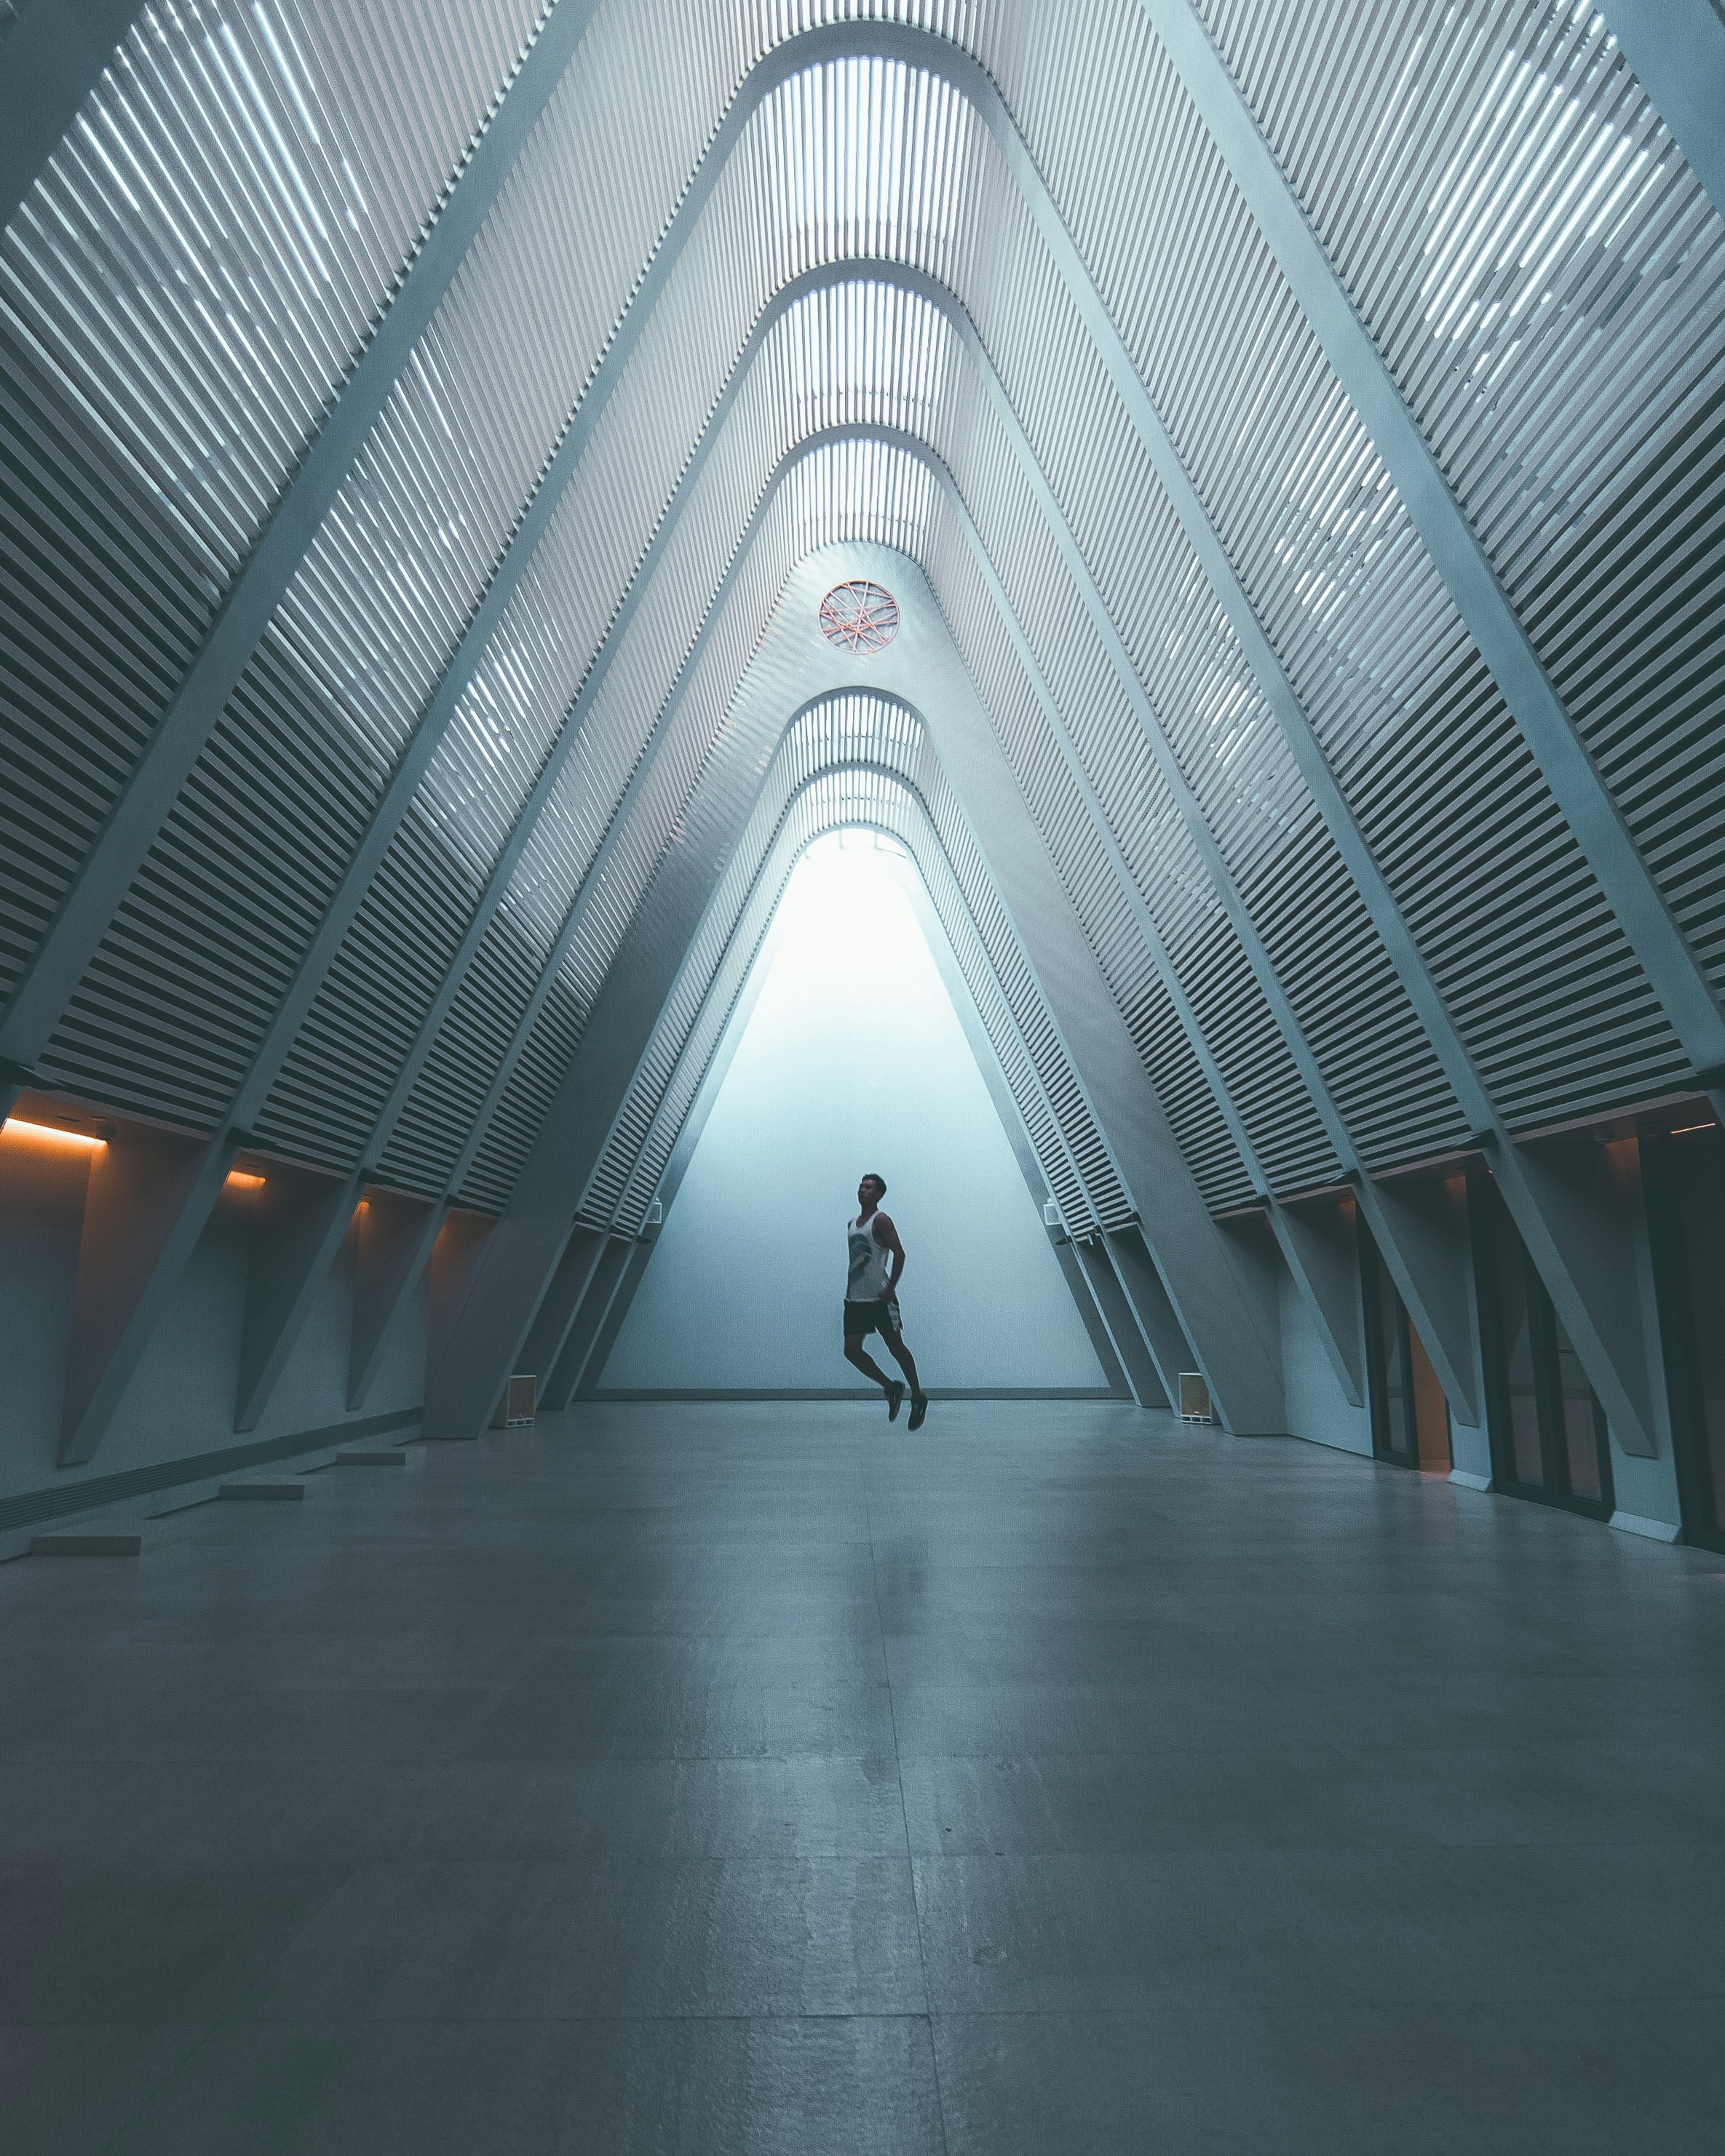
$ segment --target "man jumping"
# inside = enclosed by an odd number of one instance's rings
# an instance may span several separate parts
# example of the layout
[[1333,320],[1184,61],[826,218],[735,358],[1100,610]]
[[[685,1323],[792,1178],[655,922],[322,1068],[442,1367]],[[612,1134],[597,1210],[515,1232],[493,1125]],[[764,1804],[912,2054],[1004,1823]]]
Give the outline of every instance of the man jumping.
[[859,1216],[847,1224],[848,1273],[844,1307],[844,1356],[853,1365],[883,1389],[890,1420],[896,1420],[907,1388],[903,1381],[888,1378],[863,1348],[864,1336],[876,1331],[908,1379],[912,1399],[908,1428],[914,1432],[923,1425],[928,1406],[913,1358],[903,1342],[896,1293],[906,1262],[904,1250],[892,1220],[878,1209],[887,1188],[883,1178],[870,1173],[861,1178],[857,1192]]

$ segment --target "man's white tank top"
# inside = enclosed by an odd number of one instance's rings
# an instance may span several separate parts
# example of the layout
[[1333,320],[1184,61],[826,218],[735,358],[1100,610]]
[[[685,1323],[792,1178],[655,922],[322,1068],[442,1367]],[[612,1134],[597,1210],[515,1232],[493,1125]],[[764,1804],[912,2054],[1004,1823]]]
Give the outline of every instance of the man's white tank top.
[[866,1223],[859,1217],[847,1223],[848,1272],[845,1300],[852,1301],[876,1301],[886,1299],[891,1253],[876,1241],[872,1229],[879,1215],[876,1213]]

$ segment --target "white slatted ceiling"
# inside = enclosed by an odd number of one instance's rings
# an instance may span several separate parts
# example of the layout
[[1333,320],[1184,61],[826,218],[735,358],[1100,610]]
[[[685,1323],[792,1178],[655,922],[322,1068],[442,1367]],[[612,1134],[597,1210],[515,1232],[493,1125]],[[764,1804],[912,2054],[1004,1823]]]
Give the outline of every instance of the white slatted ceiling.
[[118,462],[95,422],[79,410],[40,357],[26,350],[0,317],[0,995],[11,993],[163,707],[190,663],[214,599],[209,578],[189,536],[167,519],[144,481]]
[[[1302,9],[1298,23],[1257,0],[1209,0],[1206,17],[1385,356],[1671,903],[1716,981],[1725,986],[1725,651],[1715,630],[1725,589],[1725,437],[1715,418],[1725,380],[1725,225],[1615,47],[1606,16],[1547,0],[1475,0],[1436,15],[1391,11],[1372,40],[1353,35],[1357,11],[1336,0]],[[1662,663],[1647,665],[1648,623],[1657,623]]]
[[433,0],[432,8],[275,0],[223,7],[145,8],[0,242],[0,346],[20,404],[0,510],[0,552],[23,573],[8,594],[56,657],[49,680],[27,666],[6,705],[3,853],[29,865],[1,886],[0,991],[10,987],[187,664],[221,593],[370,330],[464,153],[512,73],[534,19],[531,0]]
[[[1094,875],[1087,904],[1079,904],[1079,918],[1207,1202],[1219,1208],[1249,1199],[1253,1184],[1183,1032],[1170,1032],[1162,1021],[1171,1014],[1137,932],[1107,883],[1097,891]],[[988,603],[971,557],[951,520],[945,519],[931,544],[929,568],[954,634],[1010,755],[1016,745],[1021,767],[1024,755],[1039,752],[1043,777],[1034,798],[1070,786],[1063,769],[1058,770],[1028,685],[997,615]],[[1139,878],[1142,888],[1155,893],[1159,878],[1153,873]],[[1061,871],[1069,893],[1074,890],[1071,868]],[[1107,920],[1097,919],[1097,901],[1107,910]]]
[[[905,90],[918,80],[904,70],[874,65],[820,71],[789,86],[765,113],[756,133],[782,166],[783,141],[822,123],[832,138],[823,149],[822,167],[854,182],[869,160],[845,144],[868,138],[877,146],[909,139],[923,123],[930,92],[924,80],[917,95]],[[877,212],[868,236],[879,244],[902,225],[914,241],[950,247],[960,161],[929,155],[929,137],[916,136],[935,177],[919,180],[913,162],[886,155],[884,161],[899,177],[904,212],[897,219]],[[327,1083],[332,1060],[371,1073],[373,1097],[380,1092],[388,1069],[385,1057],[365,1055],[332,1032],[322,1010],[307,1026],[299,1057],[308,1067],[304,1073],[291,1066],[281,1089],[310,1111]],[[338,966],[322,1001],[363,1018],[380,983],[358,985],[348,977],[351,966]],[[859,223],[829,196],[812,205],[803,225],[843,239]],[[445,909],[445,934],[412,937],[428,968],[451,946],[459,930],[453,906]],[[362,921],[355,931],[354,947],[392,954],[405,940],[400,933],[382,940]],[[270,1135],[305,1144],[312,1142],[309,1132],[286,1122],[280,1129],[266,1116]],[[843,417],[882,417],[878,399],[852,399]],[[373,899],[373,910],[382,911],[388,903],[387,877]],[[404,834],[402,855],[410,856],[418,834]],[[924,251],[922,259],[945,268],[941,254]],[[435,883],[415,878],[420,891],[434,891]],[[831,85],[847,81],[848,95],[834,93]],[[609,788],[589,794],[595,803],[610,797]],[[1296,1183],[1313,1179],[1303,1171],[1292,1176]],[[350,1129],[343,1142],[350,1150],[356,1138]],[[996,172],[991,194],[1001,192]]]
[[[745,567],[720,611],[717,632],[704,647],[681,697],[672,746],[661,752],[631,823],[627,855],[620,846],[608,868],[606,903],[594,906],[561,969],[577,1004],[587,1009],[681,819],[703,764],[718,740],[727,710],[775,593],[792,562],[815,547],[842,538],[866,538],[918,552],[929,495],[927,477],[900,454],[870,441],[819,448],[793,466],[770,502]],[[514,1127],[517,1167],[538,1124],[517,1122],[510,1107],[512,1084],[475,1163],[473,1188],[494,1187],[505,1121]],[[579,877],[563,870],[564,906]]]
[[[522,294],[535,280],[498,276],[492,264],[518,266],[519,233],[539,208],[534,173],[564,181],[557,156],[543,151],[518,179],[492,219],[502,245],[458,279],[289,595],[236,706],[281,720],[289,697],[265,696],[258,679],[284,671],[278,639],[324,693],[310,711],[300,695],[299,731],[352,722],[379,767],[373,788],[354,784],[352,758],[342,758],[353,815],[322,850],[270,769],[271,728],[238,752],[251,767],[239,798],[258,803],[235,850],[239,887],[220,888],[221,845],[189,787],[150,866],[52,1046],[49,1066],[99,1090],[116,1004],[171,1003],[174,1060],[147,1098],[126,1092],[122,1102],[161,1111],[178,1095],[180,1112],[212,1122],[287,979],[291,952],[239,992],[209,996],[219,967],[177,987],[151,969],[147,946],[169,904],[164,881],[202,872],[214,914],[239,913],[261,887],[294,892],[291,917],[309,924],[327,900],[374,788],[430,695],[590,362],[593,326],[623,295],[567,309],[550,343],[563,367],[519,366],[523,397],[495,398],[496,322],[528,352],[539,346]],[[498,770],[497,731],[470,711],[421,791],[425,815],[441,823],[467,874],[426,878],[418,865],[419,833],[407,829],[322,990],[258,1127],[273,1142],[348,1164],[389,1086],[398,1042],[427,1007],[542,743],[532,739],[515,774]],[[585,538],[580,590],[596,596],[620,589],[671,485],[698,414],[678,385],[700,377],[667,336],[650,341],[600,424],[576,489],[559,524]],[[817,71],[760,115],[754,138],[770,147],[775,130],[819,124],[833,140],[822,154],[841,181],[811,227],[818,234],[856,225],[845,201],[865,187],[868,158],[881,136],[919,146],[933,177],[902,152],[894,162],[906,227],[937,242],[946,229],[941,144],[904,87],[910,76],[868,64]],[[581,634],[566,576],[555,633]],[[539,134],[567,150],[567,112],[555,107]],[[875,374],[892,375],[891,345],[877,330]],[[854,95],[821,91],[828,78],[857,86]],[[622,501],[636,505],[636,530],[615,513]],[[688,317],[664,310],[667,332]],[[893,221],[890,190],[877,225]],[[348,1078],[332,1098],[335,1070]]]
[[[1339,776],[1364,810],[1359,819],[1491,1091],[1512,1122],[1551,1121],[1662,1089],[1684,1065],[1680,1050],[1370,447],[1137,6],[1121,1],[1097,11],[1098,37],[1082,54],[1089,143],[1151,146],[1131,190],[1112,184],[1113,162],[1047,121],[1075,91],[1029,69],[1007,86],[1116,321]],[[1470,812],[1469,778],[1487,766],[1495,774],[1495,819]]]
[[[1185,909],[1166,890],[1169,841],[1177,829],[1171,803],[1067,576],[1038,526],[1024,516],[1028,504],[1002,449],[984,458],[974,437],[964,476],[984,537],[1128,861],[1201,1019],[1266,1172],[1279,1188],[1302,1188],[1334,1176],[1335,1156],[1261,993],[1206,1006],[1216,982],[1208,947],[1190,948],[1179,932]],[[1011,708],[1017,723],[1005,744],[1076,906],[1100,949],[1094,906],[1113,901],[1112,877],[1045,722],[1021,690],[1015,698],[996,675],[988,685],[997,715]],[[991,608],[980,588],[971,593],[960,641],[969,654],[990,632]],[[1180,833],[1171,856],[1208,891],[1209,882]],[[959,620],[955,595],[942,586],[943,602]],[[1161,824],[1154,850],[1143,841]]]
[[[298,1047],[281,1127],[309,1158],[345,1157],[363,1114],[322,1106],[344,1066],[360,1107],[380,1094],[754,308],[794,270],[858,249],[914,263],[958,285],[986,335],[1367,1160],[1381,1163],[1454,1132],[1455,1112],[1217,614],[967,109],[929,78],[878,62],[816,69],[775,92],[745,137],[641,351],[634,456],[611,456],[604,431],[574,493],[612,547],[595,575],[554,582],[550,548]],[[1025,116],[1036,149],[1431,961],[1465,1036],[1512,1116],[1537,1120],[1623,1097],[1668,1076],[1672,1043],[1387,486],[1168,72],[1127,0],[1089,10],[1084,36],[1030,11],[997,11],[980,49]],[[572,91],[526,160],[54,1049],[57,1068],[116,1101],[212,1121],[337,869],[380,767],[394,752],[719,105],[765,44],[805,18],[777,9],[675,12],[687,49],[664,71],[643,11],[608,9],[589,41],[618,90],[586,133]],[[739,504],[816,413],[927,429],[960,476],[1257,1147],[1279,1188],[1318,1172],[1310,1108],[1067,588],[1013,502],[927,309],[851,295],[820,300],[813,341],[790,326],[713,460],[729,477],[703,495],[595,709],[600,768],[573,760],[434,1058],[404,1145],[423,1163],[454,1157],[437,1125],[477,1095],[705,609]],[[498,1117],[475,1188],[504,1191],[569,1043],[635,914],[708,754],[784,557],[750,563]],[[1063,870],[1166,1101],[1202,1101],[1168,1060],[1167,1011],[1067,781],[1021,717],[1018,755]],[[769,511],[806,542],[866,532],[919,553],[942,543],[925,482],[858,445],[832,452],[837,493]],[[1670,439],[1702,390],[1710,256],[1688,244],[1681,295],[1642,273],[1627,338],[1688,324],[1656,421]],[[124,629],[134,711],[196,621],[198,561],[162,581],[165,631]],[[1707,808],[1705,728],[1650,813],[1671,834]],[[1241,1163],[1193,1107],[1181,1133],[1202,1186],[1233,1190]],[[618,129],[632,83],[651,80],[664,131],[645,149]],[[1412,322],[1408,250],[1386,229],[1383,290]],[[54,865],[30,857],[17,879],[23,947]],[[38,743],[34,787],[48,798],[70,729]],[[1671,230],[1702,231],[1665,150]],[[139,734],[122,699],[104,767],[118,770]],[[1298,141],[1333,177],[1347,162],[1321,130]],[[1652,803],[1659,781],[1646,737],[1631,747]],[[511,984],[482,1024],[480,975]],[[1527,394],[1554,428],[1550,368]],[[1692,895],[1704,913],[1712,872],[1702,857]],[[494,395],[505,359],[523,393]],[[967,10],[935,24],[974,37]]]

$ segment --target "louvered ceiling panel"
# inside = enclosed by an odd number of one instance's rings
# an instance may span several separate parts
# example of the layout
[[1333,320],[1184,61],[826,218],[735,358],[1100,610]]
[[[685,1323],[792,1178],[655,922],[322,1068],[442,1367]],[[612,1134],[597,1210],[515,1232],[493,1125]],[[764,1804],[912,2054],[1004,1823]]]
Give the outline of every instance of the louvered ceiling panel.
[[364,903],[325,981],[256,1122],[257,1132],[268,1142],[344,1168],[361,1165],[373,1126],[441,980],[442,966],[461,937],[476,894],[466,864],[447,847],[441,831],[418,815],[409,817],[368,891]]
[[191,536],[112,449],[38,355],[19,342],[13,326],[0,316],[0,998],[9,994],[196,647],[214,598],[214,583]]
[[[944,82],[893,60],[822,63],[767,95],[681,252],[264,1115],[283,1152],[352,1166],[597,656],[571,752],[476,957],[430,1044],[386,1165],[429,1194],[456,1169],[609,829],[557,981],[510,1069],[461,1193],[501,1204],[631,924],[649,932],[698,871],[701,831],[742,812],[771,746],[728,731],[739,685],[790,567],[811,547],[847,536],[902,548],[928,567],[1125,1022],[1213,1206],[1250,1186],[1138,924],[1147,911],[1266,1178],[1282,1191],[1332,1180],[1338,1164],[1011,445],[936,310],[869,280],[866,263],[914,264],[950,286],[979,326],[1111,618],[1249,908],[1337,1107],[1370,1166],[1441,1150],[1463,1136],[1460,1112],[986,127]],[[126,1107],[214,1128],[728,102],[773,43],[816,21],[861,13],[923,22],[979,53],[1017,112],[1483,1076],[1511,1121],[1534,1124],[1617,1106],[1667,1086],[1686,1066],[1393,491],[1133,0],[916,9],[607,0],[189,781],[44,1060],[62,1081]],[[32,629],[13,640],[0,970],[26,956],[530,28],[528,0],[271,1],[145,19],[3,245],[5,589]],[[1442,17],[1205,0],[1209,18],[1697,946],[1725,962],[1714,634],[1725,434],[1708,415],[1725,383],[1720,226],[1594,18],[1527,0],[1470,0]],[[1125,1199],[950,792],[924,775],[945,854],[929,869],[956,947],[1068,1219],[1125,1218]],[[624,1224],[662,1168],[765,916],[739,916],[616,1148]],[[820,450],[760,495],[796,444],[834,426],[901,428],[929,442],[956,476],[1079,764],[1076,777],[928,471],[878,442]],[[760,310],[787,278],[854,260],[857,279],[803,298],[704,429]],[[675,499],[678,521],[643,578],[642,553]]]
[[[1316,822],[1316,808],[1141,445],[1021,207],[1002,213],[1002,270],[985,316],[986,331],[1043,467],[1062,501],[1142,685],[1259,932],[1344,1122],[1371,1165],[1443,1150],[1465,1137],[1467,1127],[1349,876]],[[1111,690],[1066,696],[1074,736],[1117,831],[1131,826],[1133,796],[1112,790],[1109,779],[1138,727]],[[1028,503],[1006,500],[986,519],[996,553],[1033,544]],[[1303,1161],[1284,1131],[1274,1139],[1305,1184],[1332,1155],[1313,1122]],[[1347,971],[1336,970],[1334,938],[1308,948],[1304,927],[1340,914],[1348,916]],[[1282,1098],[1299,1096],[1283,1065],[1275,1084]],[[1238,1103],[1258,1142],[1250,1103]]]
[[[249,675],[260,676],[290,649],[374,762],[368,784],[352,788],[355,808],[368,806],[439,680],[558,429],[576,375],[528,374],[517,399],[495,398],[485,346],[468,336],[459,368],[451,355],[478,305],[504,312],[497,279],[476,295],[459,280],[394,393],[373,439],[324,525]],[[397,861],[387,866],[367,901],[373,916],[393,910],[396,922],[386,934],[361,921],[353,932],[385,971],[367,980],[351,951],[333,973],[309,1019],[305,1072],[289,1064],[281,1081],[292,1114],[266,1111],[260,1127],[285,1143],[316,1143],[305,1117],[342,1032],[332,1011],[399,1038],[396,1006],[423,1011],[463,930],[465,915],[501,842],[531,769],[497,769],[483,723],[456,727],[425,790],[461,869],[429,879]],[[285,781],[302,748],[286,731],[249,741],[247,783],[221,804],[245,887],[261,880],[303,895],[301,918],[321,914],[353,840],[322,855],[306,847]],[[164,903],[157,888],[164,873],[202,876],[218,914],[241,903],[224,888],[207,831],[182,815],[172,819],[131,898],[131,909],[152,916]],[[62,1024],[50,1060],[101,1089],[100,1033],[86,1024],[82,995]],[[185,1024],[209,1033],[218,1017],[229,1065],[248,1061],[260,1025],[246,1038],[232,996],[219,1014],[189,1009]],[[95,968],[111,993],[142,1000],[153,986],[148,972],[132,978],[123,940],[110,937]],[[207,1121],[216,1111],[204,1096],[174,1098],[176,1081],[163,1071],[158,1086],[167,1111]],[[347,1055],[388,1087],[381,1048],[349,1037]],[[352,1127],[336,1128],[368,1089],[333,1112],[322,1151],[351,1152]],[[207,753],[191,791],[210,783],[215,758]],[[235,702],[255,710],[262,701],[254,681]],[[418,962],[404,973],[396,969],[404,951]],[[535,765],[543,742],[526,745]],[[404,932],[417,908],[419,933]]]
[[[283,1071],[258,1127],[274,1139],[307,1142],[301,1117],[323,1084],[331,1045],[340,1039],[347,1061],[379,1073],[385,1082],[365,1104],[374,1113],[399,1066],[394,1011],[404,1004],[419,1016],[427,1011],[466,931],[467,922],[615,609],[610,597],[632,582],[649,536],[646,501],[672,488],[679,461],[677,423],[652,431],[652,415],[667,403],[667,373],[684,355],[655,345],[641,351],[615,394],[508,610],[415,800],[418,819],[437,829],[461,872],[457,883],[424,873],[418,831],[408,828],[392,848]],[[566,767],[594,824],[585,846],[564,849],[565,869],[578,880],[641,750],[641,738],[602,723],[582,727],[580,754]],[[453,1104],[437,1088],[418,1092],[409,1117],[421,1118],[435,1097],[445,1113]],[[467,1069],[466,1090],[476,1104],[490,1081],[483,1061]],[[425,1149],[429,1135],[419,1122],[403,1131],[407,1150]],[[642,470],[644,439],[654,444],[645,488],[626,484]],[[623,499],[639,504],[632,525],[612,506]],[[296,1101],[291,1125],[277,1107]]]
[[112,1105],[208,1129],[219,1126],[358,835],[373,782],[347,730],[278,652],[252,668],[177,803],[39,1063],[44,1072]]
[[1344,1124],[1369,1168],[1443,1151],[1465,1141],[1469,1127],[1352,880],[1166,501],[1158,490],[1138,520],[1141,556],[1155,583],[1163,629],[1156,635],[1148,608],[1130,607],[1110,590],[1111,609],[1135,641],[1134,657],[1184,771],[1253,918]]
[[[1686,1065],[1590,875],[1530,762],[1514,758],[1515,729],[1376,457],[1148,28],[1121,23],[1130,59],[1096,90],[1103,133],[1117,104],[1154,148],[1141,185],[1103,214],[1103,197],[1086,188],[1071,147],[1051,145],[1055,183],[1140,367],[1333,764],[1354,796],[1377,782],[1379,816],[1361,822],[1397,896],[1421,933],[1435,921],[1400,870],[1403,856],[1439,829],[1449,842],[1442,870],[1445,895],[1461,895],[1474,937],[1426,938],[1425,957],[1501,1109],[1520,1122],[1559,1120],[1630,1093],[1663,1091]],[[1511,1050],[1496,1037],[1516,1009],[1492,984],[1511,971],[1525,941],[1526,909],[1501,904],[1504,883],[1531,882],[1554,853],[1560,863],[1555,916],[1543,948],[1552,1004],[1587,1007],[1594,1052],[1577,1061],[1567,1042],[1522,1035]],[[1465,771],[1479,760],[1493,762],[1514,794],[1504,810],[1526,834],[1523,861],[1506,863],[1499,840],[1456,812]]]
[[[270,0],[225,7],[183,1],[144,9],[0,244],[0,303],[196,541],[212,573],[224,583],[243,556],[336,387],[345,375],[468,146],[517,64],[534,22],[533,0],[434,0],[430,8]],[[411,71],[399,64],[404,41],[419,56]]]
[[986,131],[964,99],[950,85],[897,61],[862,57],[807,68],[771,93],[751,125],[748,157],[754,180],[752,229],[769,289],[816,264],[857,255],[914,261],[943,282],[952,283],[962,259],[987,148]]
[[[1201,960],[1165,922],[1164,871],[1157,855],[1130,843],[1143,830],[1146,794],[1168,800],[1161,778],[1135,752],[1137,728],[1075,593],[1002,458],[989,464],[977,459],[965,478],[979,496],[970,506],[1127,861],[1139,875],[1140,889],[1219,1063],[1228,1075],[1236,1107],[1266,1173],[1279,1188],[1303,1188],[1335,1178],[1335,1154],[1260,991],[1206,1005],[1206,983],[1196,977]],[[1016,737],[1004,743],[1075,902],[1080,895],[1070,846],[1056,846],[1053,819],[1075,834],[1080,828],[1070,775],[1049,749],[1048,730],[1039,715],[1020,701]],[[965,613],[970,638],[987,635],[990,611],[978,590]],[[1231,1030],[1226,1044],[1213,1028],[1225,1022]],[[1126,787],[1113,798],[1107,789],[1124,780]]]
[[[966,548],[949,521],[935,536],[929,565],[957,640],[1002,735],[1036,742],[1041,721],[1031,713],[1029,685],[1008,644],[1004,627],[989,607]],[[1174,1127],[1208,1203],[1224,1204],[1250,1193],[1250,1182],[1213,1093],[1200,1073],[1195,1088],[1183,1064],[1192,1054],[1182,1034],[1177,1045],[1161,1036],[1157,1060],[1145,1066],[1174,1123],[1171,1086],[1184,1101],[1184,1115]],[[1110,921],[1105,929],[1087,920],[1085,927],[1135,1043],[1143,1055],[1149,1042],[1140,1021],[1149,960],[1138,932],[1125,919],[1110,879]],[[1140,738],[1136,745],[1140,767],[1148,762],[1148,751]],[[1048,742],[1043,764],[1054,752]]]
[[1716,629],[1725,587],[1725,530],[1715,507],[1725,481],[1725,225],[1623,59],[1600,14],[1539,0],[1476,0],[1435,17],[1390,12],[1370,41],[1351,34],[1357,10],[1326,0],[1295,22],[1254,0],[1208,0],[1206,16],[1372,331],[1678,917],[1721,985],[1725,965],[1725,653]]
[[[437,202],[514,66],[533,17],[527,0],[436,0],[433,9],[260,3],[255,7],[147,8],[0,243],[0,341],[8,406],[0,540],[36,649],[54,653],[47,682],[25,661],[11,678],[0,796],[28,872],[5,920],[3,989],[41,932],[178,680],[225,585],[368,335]],[[408,20],[425,48],[412,72],[398,61]],[[95,1071],[108,1066],[92,1039],[79,1052]],[[121,996],[142,995],[142,981],[119,982]]]
[[[446,1189],[493,1079],[508,1054],[519,1020],[538,982],[546,954],[510,910],[494,916],[430,1049],[400,1122],[379,1157],[379,1180],[435,1195]],[[566,1007],[552,1016],[547,1030],[554,1038],[565,1034],[572,1014]]]
[[[980,936],[1083,1184],[1085,1214],[1097,1224],[1112,1228],[1128,1223],[1132,1210],[997,893],[977,846],[944,774],[925,767],[919,787],[934,826]],[[1068,1228],[1083,1224],[1065,1209],[1068,1200],[1056,1189]]]

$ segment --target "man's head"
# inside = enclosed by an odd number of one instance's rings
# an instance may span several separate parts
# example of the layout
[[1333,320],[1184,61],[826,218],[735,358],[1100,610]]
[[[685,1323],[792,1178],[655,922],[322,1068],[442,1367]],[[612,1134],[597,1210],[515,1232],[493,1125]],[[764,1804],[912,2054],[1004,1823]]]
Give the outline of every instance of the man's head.
[[874,1173],[864,1173],[859,1182],[857,1194],[859,1204],[864,1210],[878,1208],[886,1192],[887,1186],[883,1178]]

